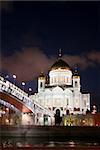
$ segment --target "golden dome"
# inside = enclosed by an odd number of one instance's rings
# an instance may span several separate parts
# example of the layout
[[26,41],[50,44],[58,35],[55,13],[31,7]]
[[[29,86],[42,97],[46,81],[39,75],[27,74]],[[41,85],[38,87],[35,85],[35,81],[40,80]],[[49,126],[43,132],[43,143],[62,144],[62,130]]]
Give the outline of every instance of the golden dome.
[[41,79],[45,78],[45,76],[43,72],[41,72],[39,76],[40,80]]
[[54,70],[59,68],[64,69],[69,69],[70,70],[71,69],[69,65],[64,61],[62,59],[58,59],[51,67],[51,70]]

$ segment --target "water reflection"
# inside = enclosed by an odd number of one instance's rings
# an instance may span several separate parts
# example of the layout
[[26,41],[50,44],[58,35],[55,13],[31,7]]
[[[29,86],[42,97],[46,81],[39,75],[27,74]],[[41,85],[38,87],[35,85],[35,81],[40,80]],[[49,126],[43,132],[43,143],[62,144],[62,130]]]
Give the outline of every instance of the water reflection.
[[32,137],[24,138],[9,138],[5,137],[7,138],[2,138],[1,143],[1,145],[0,145],[2,148],[11,147],[72,147],[72,148],[80,146],[100,146],[100,141],[96,140],[86,140],[74,139],[76,138],[72,139],[53,139],[53,140],[48,137],[48,139],[46,138],[41,138],[43,139],[37,138],[30,138]]

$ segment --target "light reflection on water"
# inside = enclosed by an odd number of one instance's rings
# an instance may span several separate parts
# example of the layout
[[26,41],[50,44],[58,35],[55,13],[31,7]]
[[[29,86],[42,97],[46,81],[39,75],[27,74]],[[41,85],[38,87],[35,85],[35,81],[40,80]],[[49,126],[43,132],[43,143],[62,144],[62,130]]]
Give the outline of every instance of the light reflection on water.
[[72,139],[59,139],[41,138],[43,139],[39,138],[29,138],[31,137],[27,138],[10,138],[4,137],[6,138],[2,138],[1,143],[2,147],[32,147],[36,146],[38,147],[42,146],[47,147],[70,147],[74,148],[72,147],[83,146],[100,146],[100,141],[96,140],[89,140],[91,139],[87,140],[75,139],[76,138]]

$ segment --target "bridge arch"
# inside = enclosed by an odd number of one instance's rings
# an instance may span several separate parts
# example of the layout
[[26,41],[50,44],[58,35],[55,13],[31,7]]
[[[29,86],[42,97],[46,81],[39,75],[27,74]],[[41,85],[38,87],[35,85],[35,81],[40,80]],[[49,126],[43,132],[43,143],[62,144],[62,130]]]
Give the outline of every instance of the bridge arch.
[[29,108],[22,103],[16,98],[12,96],[7,94],[8,93],[0,92],[0,99],[4,101],[9,103],[19,110],[20,112],[27,113],[32,112]]
[[0,99],[8,103],[9,103],[19,110],[21,113],[22,111],[22,115],[26,113],[29,114],[27,113],[32,113],[33,116],[34,114],[35,121],[36,123],[37,118],[43,117],[43,115],[46,115],[51,117],[53,121],[54,117],[54,113],[49,110],[45,108],[37,102],[29,97],[27,93],[26,92],[22,90],[18,87],[7,80],[6,80],[2,77],[0,75]]

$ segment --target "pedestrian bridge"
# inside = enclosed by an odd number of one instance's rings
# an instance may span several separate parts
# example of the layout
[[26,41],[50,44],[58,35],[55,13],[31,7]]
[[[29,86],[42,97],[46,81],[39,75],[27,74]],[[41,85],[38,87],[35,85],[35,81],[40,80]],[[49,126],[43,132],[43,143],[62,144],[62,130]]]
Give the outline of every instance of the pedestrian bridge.
[[9,109],[15,109],[13,110],[18,111],[22,113],[30,113],[30,112],[34,114],[36,116],[38,115],[36,114],[41,114],[41,116],[46,115],[50,117],[54,117],[54,113],[53,113],[49,110],[46,109],[37,102],[29,97],[28,94],[29,93],[27,93],[18,87],[14,84],[4,78],[0,76],[0,103],[4,105],[8,105],[6,106],[11,108]]

